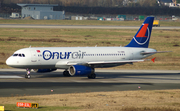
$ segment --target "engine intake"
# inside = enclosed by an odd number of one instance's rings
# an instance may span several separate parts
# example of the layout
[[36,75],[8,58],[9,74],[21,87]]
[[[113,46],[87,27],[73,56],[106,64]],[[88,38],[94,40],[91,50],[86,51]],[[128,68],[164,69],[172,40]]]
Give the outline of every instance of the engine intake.
[[69,69],[69,74],[72,76],[79,76],[93,74],[94,73],[94,69],[90,67],[81,65],[72,65],[74,66],[70,66]]

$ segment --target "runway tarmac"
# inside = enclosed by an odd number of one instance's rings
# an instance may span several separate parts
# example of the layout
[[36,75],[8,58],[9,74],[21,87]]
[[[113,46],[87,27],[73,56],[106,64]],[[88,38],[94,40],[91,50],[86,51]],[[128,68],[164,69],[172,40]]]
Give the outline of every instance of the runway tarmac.
[[[73,28],[88,29],[139,29],[139,26],[90,26],[86,25],[88,26],[84,25],[26,25],[22,24],[24,25],[20,24],[0,24],[0,28],[66,28],[68,29]],[[162,29],[166,30],[173,29],[180,29],[180,27],[153,27],[153,29]]]
[[[95,79],[89,79],[85,76],[81,77],[80,76],[72,77],[64,77],[62,74],[63,70],[58,70],[54,72],[46,73],[38,73],[32,72],[31,75],[32,79],[25,79],[24,76],[26,72],[24,71],[26,70],[18,69],[0,69],[0,95],[1,97],[30,95],[34,95],[57,94],[70,93],[87,92],[110,91],[116,91],[139,90],[150,90],[173,89],[179,89],[180,87],[180,70],[171,71],[169,70],[166,71],[162,70],[116,70],[98,69],[96,70],[97,78]],[[53,92],[50,91],[53,89]]]

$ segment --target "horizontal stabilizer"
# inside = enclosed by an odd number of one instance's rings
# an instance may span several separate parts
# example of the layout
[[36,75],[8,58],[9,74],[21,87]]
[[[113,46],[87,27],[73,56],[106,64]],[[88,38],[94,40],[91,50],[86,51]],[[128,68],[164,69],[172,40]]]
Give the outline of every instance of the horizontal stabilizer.
[[158,51],[154,52],[141,52],[142,55],[153,54],[158,53],[162,53],[173,52],[171,51]]

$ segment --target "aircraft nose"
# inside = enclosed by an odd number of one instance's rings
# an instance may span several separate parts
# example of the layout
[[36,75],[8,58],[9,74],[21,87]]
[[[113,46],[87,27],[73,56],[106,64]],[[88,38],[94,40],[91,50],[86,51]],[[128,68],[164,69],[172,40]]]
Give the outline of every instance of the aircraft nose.
[[10,56],[6,61],[6,65],[9,65],[7,66],[11,65],[11,61],[10,58],[11,60]]
[[14,59],[11,57],[9,57],[6,61],[6,65],[13,67],[16,63]]

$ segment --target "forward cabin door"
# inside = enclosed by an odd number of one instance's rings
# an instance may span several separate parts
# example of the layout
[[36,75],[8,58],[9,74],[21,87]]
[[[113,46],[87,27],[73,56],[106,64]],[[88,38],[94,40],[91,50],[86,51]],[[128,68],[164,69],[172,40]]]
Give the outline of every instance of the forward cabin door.
[[37,61],[37,54],[36,50],[31,50],[31,62],[36,63]]

